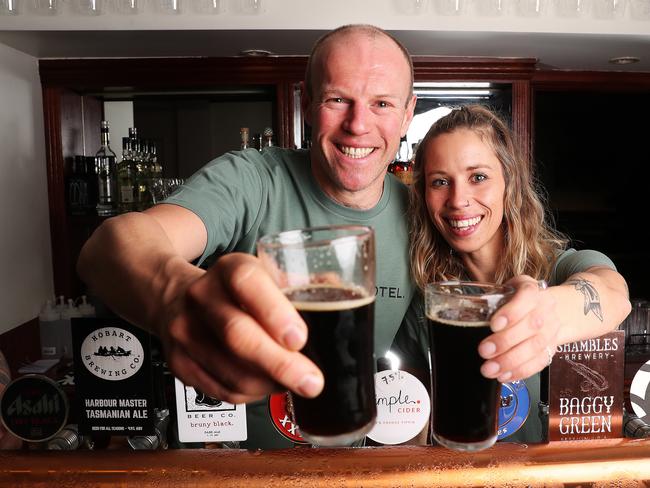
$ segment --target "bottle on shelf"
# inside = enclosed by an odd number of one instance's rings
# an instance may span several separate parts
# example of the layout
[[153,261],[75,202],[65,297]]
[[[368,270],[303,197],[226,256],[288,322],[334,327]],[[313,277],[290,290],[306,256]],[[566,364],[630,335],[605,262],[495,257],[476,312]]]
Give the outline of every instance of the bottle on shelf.
[[135,171],[134,164],[131,153],[131,140],[127,137],[123,137],[122,142],[122,160],[117,164],[118,184],[119,191],[118,196],[118,208],[120,213],[130,212],[135,210]]
[[274,146],[273,139],[274,134],[272,128],[268,127],[264,129],[263,134],[262,148],[270,147]]
[[392,164],[392,171],[389,169],[399,180],[408,185],[412,184],[413,180],[413,168],[411,154],[406,137],[401,137],[400,144],[396,159]]
[[135,146],[132,150],[135,169],[135,178],[136,194],[135,198],[136,206],[136,210],[141,211],[146,209],[153,205],[153,200],[151,192],[151,178],[150,169],[146,147],[140,139],[134,139]]
[[247,127],[242,127],[240,130],[240,138],[241,140],[240,145],[240,149],[242,150],[250,148],[249,143],[249,128]]
[[117,184],[116,155],[110,146],[109,125],[108,121],[101,121],[101,146],[95,156],[95,172],[97,176],[98,190],[98,200],[96,208],[98,216],[109,216],[117,214]]
[[85,156],[75,156],[69,159],[68,175],[66,181],[66,191],[68,207],[68,211],[70,215],[86,215],[95,209],[90,207],[90,184],[86,167]]
[[149,153],[151,162],[152,172],[152,178],[163,178],[163,168],[161,163],[158,157],[158,154],[156,144],[154,141],[149,141]]

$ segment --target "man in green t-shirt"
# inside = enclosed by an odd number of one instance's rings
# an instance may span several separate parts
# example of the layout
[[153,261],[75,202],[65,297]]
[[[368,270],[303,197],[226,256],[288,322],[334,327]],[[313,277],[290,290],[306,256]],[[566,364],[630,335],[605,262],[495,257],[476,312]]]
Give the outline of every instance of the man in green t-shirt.
[[[318,40],[308,61],[302,103],[305,119],[312,127],[312,149],[308,152],[272,149],[260,154],[250,150],[229,154],[212,162],[191,178],[173,198],[144,212],[125,214],[105,221],[84,246],[77,267],[82,278],[112,310],[133,323],[152,331],[161,338],[169,367],[180,380],[206,394],[234,404],[255,401],[285,388],[307,397],[317,396],[323,387],[323,376],[316,366],[299,352],[306,340],[306,325],[253,256],[255,240],[264,233],[323,224],[363,223],[374,226],[377,233],[378,276],[375,350],[379,355],[388,349],[412,295],[406,256],[406,190],[385,172],[397,153],[400,137],[405,135],[414,112],[413,67],[405,48],[380,28],[358,25],[339,28]],[[198,260],[207,270],[193,264]]]

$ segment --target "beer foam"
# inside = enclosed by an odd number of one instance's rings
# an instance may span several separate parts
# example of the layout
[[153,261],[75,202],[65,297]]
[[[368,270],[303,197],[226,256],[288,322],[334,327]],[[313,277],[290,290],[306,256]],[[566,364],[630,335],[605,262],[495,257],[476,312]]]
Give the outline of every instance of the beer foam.
[[[285,295],[289,295],[293,292],[301,292],[301,299],[295,300],[290,299],[292,304],[297,310],[306,312],[327,311],[334,311],[358,308],[369,304],[375,301],[375,296],[369,295],[362,288],[350,288],[331,286],[316,286],[312,287],[303,287],[291,288],[283,290]],[[348,295],[356,295],[359,298],[347,298],[340,300],[330,300],[326,301],[312,300],[304,300],[305,293],[312,295],[316,298],[318,297],[318,290],[326,290],[331,291],[341,290],[343,296]],[[359,297],[359,295],[367,295]]]
[[458,320],[443,318],[439,316],[435,316],[427,315],[427,319],[434,321],[439,322],[443,324],[458,327],[470,327],[474,328],[481,327],[489,327],[490,323],[489,321],[482,321],[470,322],[462,320]]

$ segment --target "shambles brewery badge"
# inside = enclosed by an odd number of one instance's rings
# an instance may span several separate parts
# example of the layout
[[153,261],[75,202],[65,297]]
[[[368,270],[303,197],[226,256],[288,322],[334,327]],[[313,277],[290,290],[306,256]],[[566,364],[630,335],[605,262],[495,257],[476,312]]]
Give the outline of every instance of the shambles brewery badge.
[[178,433],[178,437],[181,442],[212,442],[243,441],[247,439],[246,404],[232,404],[209,396],[203,392],[193,387],[186,386],[176,378],[175,385]]
[[623,436],[624,331],[616,330],[599,337],[558,346],[549,373],[549,441],[615,438]]
[[75,396],[79,420],[79,432],[84,435],[99,434],[132,435],[154,435],[154,409],[153,378],[151,360],[151,337],[149,333],[119,318],[72,318],[74,364]]
[[633,378],[630,387],[630,400],[632,408],[635,414],[636,415],[647,424],[650,424],[650,361],[647,361],[638,369]]
[[294,443],[301,444],[309,444],[301,435],[298,425],[294,422],[294,418],[291,407],[291,395],[287,392],[273,394],[269,397],[268,404],[269,414],[273,425],[279,434]]
[[375,374],[375,383],[377,414],[375,426],[368,434],[369,438],[381,444],[398,444],[408,441],[422,431],[429,419],[430,409],[430,400],[428,392],[422,383],[414,376],[407,372],[398,370],[385,370]]
[[66,424],[68,416],[68,403],[66,395],[60,387],[51,379],[42,375],[30,374],[16,379],[7,385],[0,400],[0,419],[7,430],[16,436],[26,441],[35,442],[45,441],[55,436]]
[[506,438],[519,430],[525,422],[528,417],[530,409],[530,397],[528,389],[523,380],[501,384],[500,407],[498,413],[498,426],[497,439],[500,440]]

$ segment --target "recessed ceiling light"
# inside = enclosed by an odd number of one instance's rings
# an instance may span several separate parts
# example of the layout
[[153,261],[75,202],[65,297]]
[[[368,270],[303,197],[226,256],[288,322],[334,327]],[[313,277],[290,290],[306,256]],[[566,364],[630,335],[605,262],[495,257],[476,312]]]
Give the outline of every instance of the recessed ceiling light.
[[612,64],[622,65],[638,63],[640,60],[640,58],[631,56],[624,56],[620,57],[616,57],[610,58],[608,62]]
[[265,57],[269,56],[274,55],[274,53],[270,51],[261,49],[246,49],[248,50],[244,50],[240,51],[239,55],[241,56],[256,57]]

